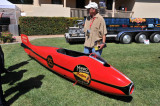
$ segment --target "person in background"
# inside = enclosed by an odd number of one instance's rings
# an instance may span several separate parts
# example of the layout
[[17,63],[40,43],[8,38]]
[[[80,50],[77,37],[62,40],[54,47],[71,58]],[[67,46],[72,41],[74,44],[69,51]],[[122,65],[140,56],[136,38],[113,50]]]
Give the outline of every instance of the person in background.
[[[0,44],[0,71],[1,73],[5,72],[5,73],[9,72],[6,68],[5,70],[4,61],[4,53]],[[2,17],[3,13],[0,13],[0,20]],[[1,32],[0,35],[1,37]]]
[[4,61],[4,55],[3,51],[1,47],[1,44],[0,47],[0,73],[4,73],[5,71],[5,73],[9,72],[6,68],[5,70]]
[[[7,106],[3,93],[2,86],[1,77],[1,73],[5,72],[9,72],[4,68],[4,54],[2,50],[1,45],[0,46],[0,106]],[[0,13],[0,19],[2,17],[3,13]],[[0,36],[1,36],[1,35],[0,34]]]
[[84,49],[84,53],[95,53],[100,56],[102,54],[102,50],[105,46],[106,48],[106,36],[107,32],[106,25],[104,19],[98,12],[98,4],[94,2],[90,2],[87,6],[84,7],[87,8],[88,11],[90,16],[86,18],[85,24],[84,26],[85,38]]

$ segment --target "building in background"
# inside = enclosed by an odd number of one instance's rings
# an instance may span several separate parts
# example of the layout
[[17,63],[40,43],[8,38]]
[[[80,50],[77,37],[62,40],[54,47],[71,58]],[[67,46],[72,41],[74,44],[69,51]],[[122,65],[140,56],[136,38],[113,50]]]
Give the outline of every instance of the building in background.
[[[54,17],[52,16],[59,17],[82,17],[88,14],[84,6],[88,4],[90,1],[98,3],[98,5],[101,0],[8,0],[11,2],[15,4],[20,8],[22,12],[24,12],[26,16],[45,16]],[[160,0],[104,0],[102,1],[105,1],[106,7],[106,11],[105,16],[112,17],[126,17],[151,18],[160,17],[160,14],[158,14],[158,10],[160,9]]]
[[82,17],[87,15],[87,10],[83,7],[88,4],[90,1],[95,2],[99,4],[99,2],[104,1],[106,5],[106,11],[105,16],[112,17],[124,17],[129,18],[127,17],[149,18],[153,18],[160,17],[160,15],[158,12],[158,11],[160,8],[160,0],[7,0],[17,5],[21,10],[21,12],[25,13],[26,16],[45,16],[54,17],[52,16],[59,17]]
[[0,12],[4,12],[3,17],[10,17],[11,23],[9,26],[9,30],[12,34],[17,35],[18,35],[18,19],[20,15],[23,16],[33,16],[52,17],[82,17],[87,16],[87,10],[83,7],[86,5],[90,2],[96,2],[103,10],[101,11],[104,17],[109,17],[128,18],[160,18],[159,9],[160,11],[160,0],[0,0]]

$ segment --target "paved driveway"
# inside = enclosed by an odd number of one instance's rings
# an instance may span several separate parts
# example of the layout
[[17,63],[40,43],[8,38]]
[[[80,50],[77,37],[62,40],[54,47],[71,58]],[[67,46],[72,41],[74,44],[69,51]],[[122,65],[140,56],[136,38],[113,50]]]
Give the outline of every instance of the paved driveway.
[[[64,37],[64,35],[37,35],[35,36],[28,36],[29,40],[31,40],[43,38],[49,38],[60,37]],[[21,36],[12,36],[16,38],[16,42],[14,43],[21,43]]]

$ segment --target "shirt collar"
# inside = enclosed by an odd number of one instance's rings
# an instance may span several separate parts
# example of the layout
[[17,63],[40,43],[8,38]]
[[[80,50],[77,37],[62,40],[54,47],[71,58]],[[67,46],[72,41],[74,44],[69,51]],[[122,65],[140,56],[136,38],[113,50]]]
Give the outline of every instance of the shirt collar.
[[98,17],[99,13],[98,13],[93,17]]

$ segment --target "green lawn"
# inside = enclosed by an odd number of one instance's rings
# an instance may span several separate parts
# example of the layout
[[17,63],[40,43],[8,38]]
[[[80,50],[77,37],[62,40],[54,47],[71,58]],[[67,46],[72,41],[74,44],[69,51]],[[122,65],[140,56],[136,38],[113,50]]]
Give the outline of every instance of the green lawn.
[[[160,104],[159,99],[160,101],[160,43],[147,45],[134,43],[130,44],[124,44],[108,43],[107,45],[108,47],[104,49],[102,56],[108,62],[113,66],[122,72],[127,76],[133,81],[135,85],[135,89],[132,97],[124,97],[105,94],[105,95],[96,91],[92,90],[80,85],[73,86],[73,82],[66,79],[50,71],[41,65],[36,61],[30,58],[24,51],[20,44],[6,45],[2,45],[2,48],[5,54],[5,66],[12,71],[11,73],[3,74],[2,75],[3,88],[7,102],[13,106],[107,106],[112,105],[117,106],[122,106],[126,105],[137,106],[147,105],[154,106],[159,106]],[[70,45],[66,43],[64,38],[52,38],[47,39],[37,39],[30,42],[35,45],[60,47],[82,52],[83,52],[83,44]]]

